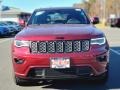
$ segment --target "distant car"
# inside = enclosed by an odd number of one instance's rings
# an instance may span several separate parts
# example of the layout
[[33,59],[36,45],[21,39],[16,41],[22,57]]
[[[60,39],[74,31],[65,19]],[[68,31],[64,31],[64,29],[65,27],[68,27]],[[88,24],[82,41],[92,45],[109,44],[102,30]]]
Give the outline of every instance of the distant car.
[[110,18],[110,25],[111,27],[115,27],[116,25],[116,18]]
[[118,27],[120,27],[120,17],[118,18],[116,18],[116,22],[115,26]]
[[6,36],[10,33],[9,32],[8,28],[5,27],[0,25],[0,37]]
[[5,21],[5,23],[14,28],[15,28],[16,31],[14,32],[16,33],[20,32],[23,28],[22,26],[15,22],[11,21]]
[[107,25],[113,27],[120,27],[120,17],[118,18],[108,18],[106,24]]
[[1,26],[7,28],[9,32],[9,36],[10,35],[15,33],[15,28],[11,26],[10,26],[4,22],[1,21],[0,24]]

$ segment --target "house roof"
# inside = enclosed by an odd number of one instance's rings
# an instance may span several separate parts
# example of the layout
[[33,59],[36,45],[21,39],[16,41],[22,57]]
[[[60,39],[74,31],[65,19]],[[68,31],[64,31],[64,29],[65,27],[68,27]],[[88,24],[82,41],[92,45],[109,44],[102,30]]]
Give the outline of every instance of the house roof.
[[10,9],[4,10],[2,11],[2,15],[8,14],[6,15],[11,14],[19,15],[22,14],[31,14],[29,12],[25,12],[18,8],[10,7],[8,8]]

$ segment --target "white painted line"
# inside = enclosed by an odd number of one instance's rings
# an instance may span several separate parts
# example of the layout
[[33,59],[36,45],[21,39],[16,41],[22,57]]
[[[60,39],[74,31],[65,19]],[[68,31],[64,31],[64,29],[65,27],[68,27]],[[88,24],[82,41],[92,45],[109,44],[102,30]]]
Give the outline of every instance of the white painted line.
[[2,40],[1,39],[0,44],[4,42],[11,40],[9,39],[4,39],[6,40]]
[[113,49],[110,49],[110,50],[118,55],[120,55],[120,53],[117,51]]

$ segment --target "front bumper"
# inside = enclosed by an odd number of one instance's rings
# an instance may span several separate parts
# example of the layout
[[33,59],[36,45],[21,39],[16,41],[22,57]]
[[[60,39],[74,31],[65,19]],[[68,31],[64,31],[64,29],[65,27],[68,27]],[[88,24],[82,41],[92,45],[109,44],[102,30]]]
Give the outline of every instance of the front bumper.
[[28,79],[66,79],[76,78],[80,77],[78,78],[83,77],[89,77],[93,75],[92,73],[92,69],[90,67],[86,66],[83,66],[79,67],[73,67],[66,69],[58,69],[44,68],[35,68],[30,70],[27,76]]
[[[19,51],[18,49],[17,53],[13,51],[13,62],[15,74],[18,77],[26,79],[30,78],[33,79],[52,79],[69,78],[73,78],[84,77],[98,76],[106,72],[106,68],[108,64],[109,60],[109,51],[105,50],[107,51],[92,52],[76,53],[58,54],[27,54],[26,52],[26,56],[24,53],[24,55],[20,54],[21,52],[22,51],[18,52]],[[71,61],[71,65],[70,69],[51,69],[50,66],[50,58],[52,57],[69,57]],[[14,61],[17,59],[25,60],[24,61],[22,64],[18,64]],[[99,61],[97,60],[98,57],[107,57],[103,59],[105,60]],[[70,72],[72,73],[69,73]]]

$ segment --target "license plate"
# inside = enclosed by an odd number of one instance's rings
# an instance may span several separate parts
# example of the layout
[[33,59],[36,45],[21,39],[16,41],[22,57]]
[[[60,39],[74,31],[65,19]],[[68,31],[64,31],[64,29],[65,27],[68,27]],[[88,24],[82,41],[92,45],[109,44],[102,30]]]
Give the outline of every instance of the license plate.
[[50,64],[51,68],[60,69],[66,68],[70,68],[70,59],[68,58],[50,58]]

